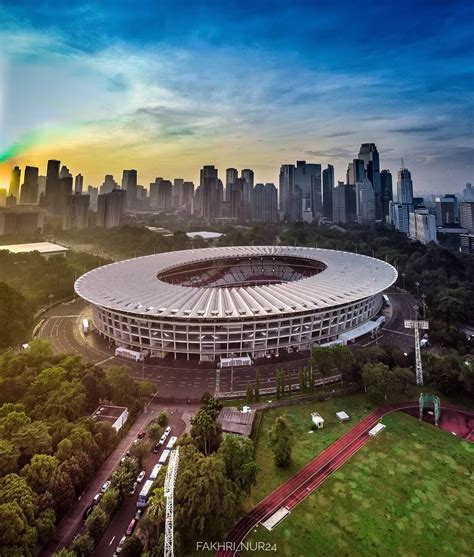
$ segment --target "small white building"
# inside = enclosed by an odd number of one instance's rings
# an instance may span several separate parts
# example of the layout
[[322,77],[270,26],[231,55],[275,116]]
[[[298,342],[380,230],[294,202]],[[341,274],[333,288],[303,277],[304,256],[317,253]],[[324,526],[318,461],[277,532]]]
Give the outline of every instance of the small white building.
[[109,422],[114,429],[118,432],[124,425],[128,418],[128,408],[119,406],[105,405],[100,405],[96,410],[91,416],[92,420],[100,421]]
[[324,420],[321,415],[317,412],[312,412],[311,415],[312,421],[317,427],[319,429],[323,428],[324,424]]
[[335,413],[337,418],[340,422],[344,422],[349,421],[350,417],[345,411],[340,411]]

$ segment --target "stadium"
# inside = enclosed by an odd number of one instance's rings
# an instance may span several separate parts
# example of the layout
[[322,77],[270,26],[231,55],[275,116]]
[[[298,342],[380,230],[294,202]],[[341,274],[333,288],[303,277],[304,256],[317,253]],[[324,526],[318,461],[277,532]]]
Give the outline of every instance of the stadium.
[[154,358],[167,358],[208,361],[218,361],[222,358],[248,356],[255,359],[310,349],[314,345],[344,344],[379,327],[381,320],[377,317],[382,306],[382,293],[397,280],[396,269],[385,262],[359,254],[314,248],[274,246],[242,246],[198,249],[158,254],[118,262],[92,270],[79,278],[74,285],[77,294],[93,305],[93,322],[99,334],[120,347]]

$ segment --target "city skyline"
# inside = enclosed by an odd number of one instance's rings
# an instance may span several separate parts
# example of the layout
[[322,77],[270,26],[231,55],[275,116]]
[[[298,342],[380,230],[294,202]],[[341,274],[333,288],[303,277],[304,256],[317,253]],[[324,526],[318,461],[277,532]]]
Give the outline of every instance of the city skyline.
[[206,5],[146,4],[140,9],[108,4],[5,2],[0,16],[0,38],[5,46],[0,71],[5,85],[1,104],[0,187],[7,185],[12,166],[39,166],[42,174],[46,159],[55,158],[66,161],[74,175],[81,171],[87,184],[98,185],[106,173],[120,179],[123,168],[137,168],[141,183],[147,186],[157,176],[178,176],[197,183],[201,166],[253,168],[257,182],[278,182],[279,165],[299,160],[335,166],[335,180],[344,180],[348,162],[354,159],[362,142],[379,144],[381,169],[399,170],[401,156],[412,173],[415,192],[458,192],[473,176],[471,5],[462,1],[446,3],[426,2],[389,5],[358,4],[357,10],[345,2],[329,7],[303,2],[292,4],[265,2],[256,7],[244,2],[220,4],[207,1]]

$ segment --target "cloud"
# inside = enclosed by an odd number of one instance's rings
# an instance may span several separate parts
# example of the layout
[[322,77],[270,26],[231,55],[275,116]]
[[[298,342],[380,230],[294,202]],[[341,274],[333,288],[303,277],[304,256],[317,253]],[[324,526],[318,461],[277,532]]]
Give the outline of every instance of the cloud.
[[433,126],[427,125],[425,126],[414,126],[410,127],[410,126],[399,128],[389,129],[388,131],[393,133],[414,134],[427,133],[432,132],[436,132],[441,130],[441,126]]

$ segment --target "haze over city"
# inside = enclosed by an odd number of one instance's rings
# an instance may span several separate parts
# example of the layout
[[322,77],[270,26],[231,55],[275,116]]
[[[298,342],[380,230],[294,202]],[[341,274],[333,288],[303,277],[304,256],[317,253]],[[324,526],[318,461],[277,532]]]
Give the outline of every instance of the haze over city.
[[361,143],[374,142],[379,146],[381,167],[397,172],[401,156],[411,172],[415,192],[443,193],[460,191],[473,177],[472,60],[472,7],[469,2],[359,3],[339,2],[336,7],[312,2],[298,2],[293,5],[271,2],[189,3],[169,2],[133,4],[61,2],[4,2],[0,17],[2,99],[0,103],[0,187],[8,187],[12,166],[37,165],[44,174],[47,158],[64,160],[74,173],[82,172],[86,184],[100,185],[106,173],[120,178],[123,168],[137,168],[140,183],[149,184],[157,176],[179,176],[197,182],[203,164],[254,169],[257,182],[278,182],[279,165],[301,159],[335,167],[335,180],[344,180],[348,163],[356,157]]

